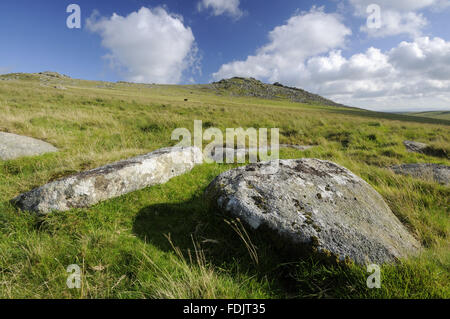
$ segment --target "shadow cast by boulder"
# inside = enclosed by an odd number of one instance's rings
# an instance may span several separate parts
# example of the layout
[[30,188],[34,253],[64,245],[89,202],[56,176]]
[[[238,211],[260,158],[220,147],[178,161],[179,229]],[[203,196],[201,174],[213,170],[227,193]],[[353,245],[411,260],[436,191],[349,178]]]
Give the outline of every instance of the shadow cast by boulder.
[[444,149],[442,148],[437,148],[429,146],[422,152],[425,154],[430,156],[443,158],[450,159],[448,152]]
[[[196,197],[184,202],[157,204],[146,207],[140,210],[133,223],[133,232],[142,240],[165,252],[174,252],[174,247],[178,248],[186,258],[186,262],[196,263],[195,257],[191,260],[188,256],[195,256],[195,248],[202,250],[208,263],[218,269],[226,269],[227,273],[237,275],[245,273],[261,280],[270,282],[273,290],[294,298],[307,291],[310,298],[323,289],[319,286],[309,287],[308,274],[311,268],[320,269],[324,272],[326,286],[333,285],[337,282],[355,283],[362,281],[358,274],[342,265],[331,264],[318,256],[309,254],[301,256],[287,254],[285,249],[281,249],[281,242],[262,229],[254,231],[246,225],[238,222],[239,231],[237,231],[235,220],[217,212],[212,208],[206,206],[203,198]],[[253,250],[257,256],[255,261]],[[244,236],[248,244],[243,241]]]
[[[291,275],[292,269],[291,265],[299,261],[298,257],[290,257],[280,251],[279,246],[263,233],[252,231],[248,226],[238,223],[239,231],[236,231],[234,219],[220,214],[211,209],[207,208],[202,198],[194,198],[185,202],[152,205],[141,209],[135,219],[133,226],[133,232],[142,240],[166,252],[174,252],[172,245],[180,249],[184,256],[194,255],[196,247],[204,252],[208,263],[221,269],[226,269],[232,272],[242,272],[251,274],[261,278],[264,277],[274,282],[275,285],[284,290],[294,289]],[[239,233],[246,235],[247,245]],[[252,250],[257,254],[256,260]]]
[[183,250],[185,250],[193,248],[191,236],[198,237],[209,221],[205,215],[207,212],[201,209],[198,205],[197,201],[194,199],[187,202],[160,204],[151,205],[140,210],[134,221],[133,231],[136,235],[147,243],[151,244],[164,251],[173,251],[171,244],[166,236],[170,235],[173,244]]

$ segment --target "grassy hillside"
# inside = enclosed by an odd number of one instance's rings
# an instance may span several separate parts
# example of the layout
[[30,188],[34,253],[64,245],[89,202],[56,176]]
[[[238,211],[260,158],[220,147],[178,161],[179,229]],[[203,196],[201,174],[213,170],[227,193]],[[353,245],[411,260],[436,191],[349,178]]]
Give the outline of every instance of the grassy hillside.
[[[450,298],[449,209],[450,188],[435,183],[395,175],[385,167],[394,164],[424,162],[450,164],[449,158],[408,153],[401,143],[405,140],[425,142],[449,155],[450,148],[450,126],[445,121],[371,112],[334,106],[295,103],[287,99],[265,99],[221,93],[209,86],[172,86],[82,81],[54,75],[15,74],[0,77],[0,130],[40,138],[57,146],[61,152],[38,157],[0,162],[0,298],[315,298],[326,297],[349,298],[446,298]],[[173,129],[183,127],[193,130],[193,119],[202,119],[205,127],[280,127],[282,143],[313,144],[318,146],[304,152],[282,149],[281,158],[313,157],[333,161],[348,168],[372,185],[385,199],[394,213],[426,248],[422,255],[393,266],[382,266],[382,289],[367,289],[366,284],[367,273],[365,268],[327,265],[311,258],[293,260],[281,254],[261,235],[248,231],[251,247],[256,246],[258,259],[253,256],[239,234],[243,234],[242,225],[230,226],[225,217],[205,209],[202,199],[203,190],[220,173],[229,169],[234,165],[207,164],[196,167],[191,173],[173,179],[166,184],[146,189],[84,209],[78,209],[41,218],[16,210],[8,201],[20,193],[65,175],[176,144],[170,139]],[[66,267],[77,263],[83,270],[83,289],[68,289]]]

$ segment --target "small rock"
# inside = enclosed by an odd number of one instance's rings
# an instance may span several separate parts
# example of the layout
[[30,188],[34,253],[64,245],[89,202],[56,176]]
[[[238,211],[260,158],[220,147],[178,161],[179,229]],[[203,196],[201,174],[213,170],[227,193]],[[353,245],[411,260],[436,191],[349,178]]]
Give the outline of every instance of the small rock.
[[4,132],[0,132],[0,159],[5,160],[10,160],[22,157],[29,156],[35,156],[58,151],[55,147],[48,143],[32,138],[28,137]]
[[119,196],[150,186],[164,183],[174,177],[190,171],[196,164],[202,162],[202,155],[199,149],[195,147],[188,147],[184,148],[167,148],[158,150],[148,154],[111,164],[55,181],[18,196],[12,202],[23,210],[31,211],[44,214],[54,211],[65,211],[75,208],[85,208],[105,200]]
[[262,151],[268,154],[270,154],[272,147],[253,148],[241,147],[235,148],[225,147],[221,145],[217,145],[210,150],[212,151],[208,154],[206,154],[206,157],[217,163],[225,163],[227,158],[232,158],[234,163],[240,156],[244,157],[250,154],[256,155],[261,154]]
[[303,151],[313,148],[315,146],[308,145],[304,145],[286,144],[280,144],[280,148],[290,148],[298,150]]
[[450,167],[448,166],[436,164],[429,164],[406,164],[394,166],[390,167],[396,174],[407,175],[417,178],[434,181],[444,185],[450,185]]
[[429,147],[428,145],[423,143],[411,141],[404,141],[403,143],[405,146],[408,152],[422,153],[426,153],[426,152]]
[[319,253],[335,260],[344,261],[349,259],[359,264],[392,262],[418,252],[421,244],[409,233],[392,212],[381,196],[371,186],[348,170],[331,162],[315,159],[298,159],[296,160],[280,160],[278,172],[271,174],[267,174],[268,169],[274,162],[252,164],[226,172],[218,176],[207,188],[205,196],[209,203],[218,210],[244,220],[254,229],[272,234],[271,238],[281,239],[282,247],[289,247],[291,253],[297,250]]

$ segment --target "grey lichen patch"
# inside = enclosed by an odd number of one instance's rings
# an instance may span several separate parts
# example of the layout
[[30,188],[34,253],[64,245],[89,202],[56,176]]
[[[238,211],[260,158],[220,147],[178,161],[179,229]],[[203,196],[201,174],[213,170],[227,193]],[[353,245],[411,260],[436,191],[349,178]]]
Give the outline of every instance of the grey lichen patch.
[[103,176],[115,171],[118,171],[130,166],[142,164],[142,161],[133,160],[129,160],[121,161],[103,166],[95,169],[78,173],[77,176],[79,178],[83,178],[99,176]]
[[108,181],[104,176],[100,175],[95,178],[95,180],[94,187],[99,190],[104,191],[106,191],[109,183]]
[[324,172],[319,171],[315,168],[311,166],[305,165],[302,163],[298,163],[298,165],[294,167],[295,171],[307,174],[314,175],[322,177],[326,176],[327,174]]
[[379,263],[392,262],[418,252],[421,246],[393,214],[383,199],[371,186],[348,170],[331,162],[314,159],[299,159],[297,160],[281,160],[278,171],[273,174],[265,174],[269,162],[249,165],[226,172],[218,176],[207,189],[206,193],[208,201],[214,204],[218,210],[240,218],[245,221],[256,231],[263,229],[283,239],[290,247],[294,246],[302,251],[306,250],[345,263],[350,261],[362,264],[369,262]]

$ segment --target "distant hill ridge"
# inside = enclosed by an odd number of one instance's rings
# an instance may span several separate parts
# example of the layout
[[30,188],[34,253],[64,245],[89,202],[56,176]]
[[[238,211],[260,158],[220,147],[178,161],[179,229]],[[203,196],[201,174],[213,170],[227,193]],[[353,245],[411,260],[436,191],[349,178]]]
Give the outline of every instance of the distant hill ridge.
[[234,77],[229,79],[223,79],[217,82],[213,82],[211,85],[221,93],[228,93],[235,96],[246,96],[257,97],[267,99],[287,99],[296,102],[308,104],[318,104],[332,106],[346,107],[346,106],[335,102],[316,94],[314,94],[299,88],[285,86],[278,82],[271,84],[266,84],[253,78]]
[[317,95],[298,88],[286,86],[280,83],[266,84],[253,78],[248,78],[236,77],[222,80],[208,84],[180,85],[165,85],[125,82],[125,81],[112,82],[75,79],[71,77],[57,72],[47,71],[35,73],[18,73],[0,74],[0,81],[39,81],[41,87],[61,90],[65,90],[71,87],[92,87],[102,89],[125,89],[129,87],[134,87],[140,89],[149,89],[169,87],[178,88],[191,91],[197,90],[206,91],[223,96],[252,97],[278,101],[284,100],[317,106],[323,105],[337,107],[333,112],[344,113],[350,115],[354,115],[379,119],[386,119],[403,121],[446,125],[450,125],[450,116],[448,111],[436,111],[413,113],[388,113],[364,110],[360,108],[343,105]]
[[400,114],[402,114],[410,116],[422,117],[426,117],[430,118],[439,119],[450,121],[450,111],[424,111],[422,112],[404,112]]
[[70,77],[66,75],[58,73],[59,72],[47,71],[43,71],[45,72],[40,72],[37,74],[50,77],[65,79],[70,79]]
[[5,80],[24,80],[45,79],[50,79],[69,80],[73,79],[71,77],[57,72],[49,71],[43,71],[45,72],[33,73],[24,73],[20,72],[16,73],[0,74],[0,79]]

